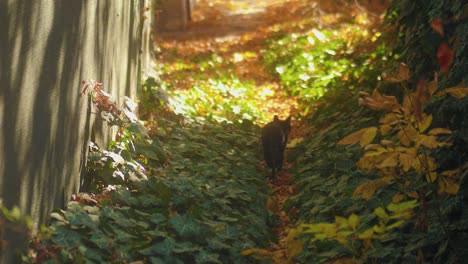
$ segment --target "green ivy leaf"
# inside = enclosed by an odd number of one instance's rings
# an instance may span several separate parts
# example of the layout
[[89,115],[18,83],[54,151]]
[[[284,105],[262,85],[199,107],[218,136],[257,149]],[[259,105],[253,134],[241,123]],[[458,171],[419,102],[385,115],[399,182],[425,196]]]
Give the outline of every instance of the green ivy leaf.
[[170,218],[168,222],[169,222],[180,236],[190,238],[190,237],[194,237],[201,236],[202,229],[200,223],[196,222],[194,218],[189,214],[184,214],[186,215],[177,215],[173,217]]
[[196,263],[204,264],[205,263],[217,263],[221,264],[223,263],[219,258],[219,254],[213,253],[211,253],[205,250],[204,250],[197,254],[195,259],[196,261]]

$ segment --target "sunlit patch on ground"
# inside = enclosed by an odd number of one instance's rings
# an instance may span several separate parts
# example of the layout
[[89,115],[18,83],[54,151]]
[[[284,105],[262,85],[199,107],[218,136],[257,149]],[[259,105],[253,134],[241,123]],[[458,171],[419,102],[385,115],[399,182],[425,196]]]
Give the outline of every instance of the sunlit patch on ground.
[[[193,15],[193,21],[185,32],[163,36],[157,40],[162,50],[160,57],[163,66],[163,78],[172,88],[174,95],[179,96],[179,104],[189,104],[178,109],[192,109],[191,114],[201,115],[213,110],[217,120],[224,119],[220,115],[239,114],[243,112],[260,124],[270,121],[273,115],[287,116],[295,113],[298,103],[296,99],[318,98],[323,95],[330,80],[341,79],[346,80],[350,77],[345,73],[351,66],[347,60],[336,60],[334,65],[325,66],[323,60],[307,50],[321,49],[319,43],[334,43],[338,41],[344,41],[347,51],[352,53],[361,48],[360,42],[378,37],[380,33],[372,25],[381,21],[380,17],[368,14],[368,9],[378,12],[380,7],[347,4],[345,13],[343,9],[343,1],[336,0],[327,2],[296,0],[258,1],[240,0],[236,1],[206,0],[199,0]],[[278,85],[278,77],[287,77],[291,70],[287,64],[276,67],[277,76],[265,67],[264,58],[265,46],[264,39],[278,34],[289,35],[290,39],[306,38],[308,43],[299,47],[305,51],[302,56],[309,61],[307,68],[296,77],[303,83],[291,84],[302,91],[293,95],[285,93],[285,83]],[[218,105],[224,100],[231,100],[230,96],[237,93],[235,86],[242,86],[251,91],[233,99],[239,101],[234,108]],[[324,49],[326,56],[337,56],[338,49]],[[231,87],[233,93],[226,96],[224,87]],[[183,93],[186,99],[181,100]],[[281,42],[277,48],[281,49]]]
[[[203,121],[209,119],[221,122],[231,122],[243,119],[251,120],[262,126],[273,119],[276,114],[282,119],[291,115],[299,117],[313,111],[319,103],[315,101],[336,85],[354,79],[362,78],[359,73],[365,67],[372,67],[372,58],[363,58],[359,65],[351,61],[348,57],[379,44],[376,41],[380,35],[381,14],[385,9],[380,0],[352,1],[332,0],[328,1],[286,0],[257,1],[253,0],[199,0],[193,14],[193,20],[185,31],[161,35],[156,41],[161,50],[159,56],[162,66],[162,78],[169,88],[173,106],[177,112]],[[285,238],[289,221],[285,214],[280,216],[282,223],[277,231],[281,242],[271,248],[276,263],[286,263]],[[280,205],[293,191],[294,187],[285,182],[272,183]],[[302,137],[299,120],[293,118],[293,126],[292,137]],[[344,87],[351,90],[356,87]]]

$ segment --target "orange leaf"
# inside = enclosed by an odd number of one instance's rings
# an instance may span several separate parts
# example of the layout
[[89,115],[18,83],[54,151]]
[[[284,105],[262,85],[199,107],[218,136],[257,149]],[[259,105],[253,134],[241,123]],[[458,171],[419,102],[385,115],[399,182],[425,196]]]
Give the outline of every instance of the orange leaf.
[[443,73],[447,73],[448,72],[453,61],[453,51],[451,47],[449,46],[447,42],[443,42],[439,47],[437,53],[437,57],[440,67],[440,68]]
[[392,96],[384,96],[379,93],[377,89],[375,89],[372,95],[366,94],[368,93],[361,92],[361,96],[362,96],[358,101],[359,105],[363,105],[373,110],[398,110],[400,106],[399,105],[397,100],[396,97]]
[[456,86],[449,88],[444,89],[442,92],[438,93],[438,95],[445,94],[449,94],[454,97],[458,99],[461,99],[468,95],[468,86],[464,86],[463,83],[461,83]]
[[403,201],[404,195],[402,194],[397,194],[392,197],[392,202],[395,203],[399,203],[402,199]]
[[410,74],[409,69],[407,65],[403,63],[400,63],[399,68],[396,74],[389,76],[388,75],[384,76],[384,80],[390,82],[394,83],[396,82],[400,82],[404,81],[409,80],[410,76]]
[[356,188],[353,194],[353,197],[361,197],[366,200],[369,200],[372,196],[375,193],[376,189],[385,184],[389,184],[391,181],[391,177],[384,177],[379,179],[366,182],[362,184]]
[[419,199],[419,194],[417,192],[413,191],[407,193],[408,197],[416,199]]
[[444,36],[443,21],[441,18],[436,18],[432,20],[430,24],[432,29],[442,36]]
[[386,135],[388,132],[392,130],[392,126],[388,125],[381,125],[380,128],[380,132],[382,135]]
[[448,129],[444,128],[435,128],[431,130],[427,133],[430,135],[449,134],[452,134],[452,131]]

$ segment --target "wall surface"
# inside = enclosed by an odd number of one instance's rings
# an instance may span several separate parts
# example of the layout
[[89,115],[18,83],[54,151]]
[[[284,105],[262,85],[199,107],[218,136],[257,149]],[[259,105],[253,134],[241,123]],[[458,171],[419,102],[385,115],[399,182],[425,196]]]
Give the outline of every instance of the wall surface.
[[188,23],[191,18],[191,13],[196,3],[196,0],[160,0],[157,8],[161,11],[156,14],[157,20],[158,29],[162,31],[173,31],[184,30]]
[[[32,216],[36,225],[45,221],[54,208],[63,207],[73,193],[79,189],[80,174],[85,164],[89,139],[104,143],[110,133],[94,115],[88,98],[81,96],[81,81],[92,79],[104,83],[104,89],[119,99],[126,95],[135,97],[136,93],[144,11],[146,0],[0,0],[0,197],[8,208],[14,205],[19,206],[22,213]],[[11,234],[4,230],[2,239],[8,239]],[[14,242],[7,244],[6,253],[14,246]]]

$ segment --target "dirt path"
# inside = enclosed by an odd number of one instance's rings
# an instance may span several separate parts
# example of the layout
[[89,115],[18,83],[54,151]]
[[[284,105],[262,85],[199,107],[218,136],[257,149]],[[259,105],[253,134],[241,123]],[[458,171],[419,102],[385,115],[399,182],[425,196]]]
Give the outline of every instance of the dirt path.
[[[236,76],[254,80],[258,89],[264,91],[269,95],[258,100],[258,106],[265,115],[273,117],[277,113],[282,119],[295,113],[299,107],[296,98],[287,95],[282,91],[279,81],[264,68],[262,61],[262,50],[265,38],[279,32],[300,32],[310,30],[317,27],[337,27],[341,21],[349,20],[362,6],[349,4],[353,1],[338,0],[324,1],[290,0],[270,0],[266,1],[250,0],[199,0],[192,16],[193,20],[184,31],[167,33],[160,33],[156,41],[158,45],[167,50],[177,50],[177,58],[163,57],[159,58],[165,60],[185,58],[206,54],[216,54],[227,60],[232,59],[236,54],[248,52],[253,55],[236,62],[234,67]],[[289,212],[282,211],[284,203],[295,191],[291,174],[287,171],[293,164],[285,164],[285,169],[279,174],[277,178],[268,182],[275,194],[269,201],[267,207],[279,217],[280,222],[276,230],[280,243],[271,245],[266,254],[276,263],[290,263],[288,255],[287,235],[288,229],[292,224],[288,216]],[[175,84],[175,89],[191,89],[196,77],[190,72]],[[293,129],[289,140],[303,136],[297,120],[293,125]],[[367,3],[376,2],[371,6],[378,11],[382,7],[378,6],[379,0],[371,1]]]

